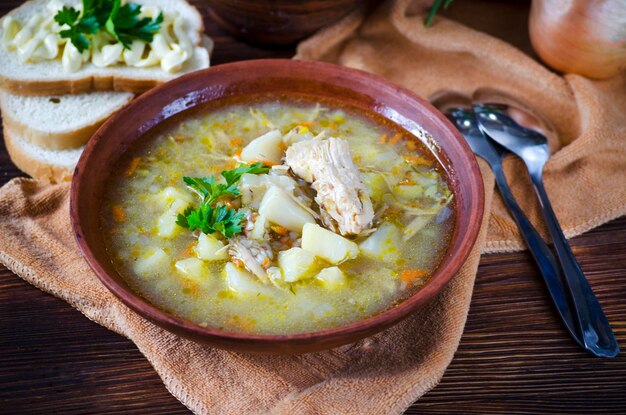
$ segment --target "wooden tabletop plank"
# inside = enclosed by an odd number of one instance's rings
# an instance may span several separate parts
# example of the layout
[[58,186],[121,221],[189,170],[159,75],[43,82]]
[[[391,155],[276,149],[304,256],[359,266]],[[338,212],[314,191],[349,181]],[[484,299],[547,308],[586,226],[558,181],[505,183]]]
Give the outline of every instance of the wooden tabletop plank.
[[[485,255],[481,260],[466,329],[459,348],[441,383],[408,410],[406,414],[542,414],[546,413],[611,414],[626,414],[626,358],[596,359],[582,352],[566,334],[552,307],[539,275],[528,253]],[[169,394],[150,365],[130,341],[97,325],[62,301],[34,288],[0,266],[0,413],[127,414],[188,414],[188,410]],[[621,218],[572,240],[573,249],[612,323],[622,347],[626,345],[626,218]],[[272,51],[250,47],[231,38],[207,20],[207,32],[217,42],[213,64],[245,59],[292,56],[292,50]],[[21,174],[9,160],[4,144],[0,142],[0,185]],[[504,6],[507,13],[527,14],[528,5],[522,1]],[[20,4],[19,0],[0,1],[0,15]],[[524,48],[526,36],[519,36],[520,47]]]

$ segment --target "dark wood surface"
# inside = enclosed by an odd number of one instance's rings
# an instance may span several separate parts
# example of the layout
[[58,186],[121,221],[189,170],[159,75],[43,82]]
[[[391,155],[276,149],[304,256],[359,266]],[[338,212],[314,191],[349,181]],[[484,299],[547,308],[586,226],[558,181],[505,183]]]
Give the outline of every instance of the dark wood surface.
[[[466,328],[458,352],[440,384],[411,407],[407,414],[523,414],[568,413],[626,414],[626,356],[604,361],[585,354],[566,335],[550,304],[541,280],[528,254],[522,253],[487,255],[482,258]],[[65,303],[34,288],[0,266],[0,413],[5,414],[149,414],[184,414],[190,412],[167,392],[157,375],[130,341],[95,324]],[[623,350],[626,350],[626,218],[620,218],[572,240],[573,249],[613,325]],[[272,51],[253,48],[233,40],[207,21],[207,31],[216,41],[215,64],[236,60],[264,57],[289,57],[293,51]],[[503,6],[503,13],[520,16],[509,25],[517,31],[522,30],[528,4],[517,1]],[[20,175],[9,159],[3,144],[0,144],[0,185]],[[461,16],[471,2],[455,2],[450,12]],[[18,5],[20,1],[0,1],[0,15]],[[519,47],[527,46],[527,36],[518,35]]]

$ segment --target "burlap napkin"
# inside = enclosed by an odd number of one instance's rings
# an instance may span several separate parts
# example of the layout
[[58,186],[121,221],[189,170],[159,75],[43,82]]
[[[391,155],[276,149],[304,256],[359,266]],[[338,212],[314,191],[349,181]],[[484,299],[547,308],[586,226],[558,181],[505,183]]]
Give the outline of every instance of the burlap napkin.
[[[99,282],[79,254],[71,234],[68,215],[68,184],[44,186],[28,179],[15,179],[0,189],[0,261],[30,283],[61,298],[98,323],[131,339],[159,373],[168,390],[195,413],[382,414],[398,413],[437,384],[457,348],[466,319],[481,247],[490,251],[520,248],[518,235],[498,199],[493,199],[493,179],[481,162],[486,188],[486,209],[492,212],[467,263],[436,299],[422,311],[379,335],[330,351],[298,356],[263,356],[228,352],[201,346],[164,331],[137,316],[114,298]],[[556,127],[552,145],[557,150],[546,171],[546,185],[568,235],[574,235],[626,212],[625,178],[626,156],[624,77],[597,83],[576,76],[558,77],[504,42],[441,18],[432,29],[423,30],[422,16],[416,15],[406,0],[384,5],[368,18],[356,13],[301,45],[298,58],[327,60],[375,72],[427,96],[447,88],[470,96],[478,89],[485,86],[514,97],[545,116]],[[509,162],[506,167],[514,189],[532,218],[536,218],[527,184],[518,162]]]

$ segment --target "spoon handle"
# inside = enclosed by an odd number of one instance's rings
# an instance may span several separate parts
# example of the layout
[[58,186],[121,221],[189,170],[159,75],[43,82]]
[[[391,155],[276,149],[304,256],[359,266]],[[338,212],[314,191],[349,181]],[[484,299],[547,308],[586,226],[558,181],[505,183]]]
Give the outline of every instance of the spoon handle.
[[582,347],[584,346],[577,328],[577,323],[573,318],[568,299],[568,295],[562,282],[560,274],[560,268],[548,246],[541,237],[535,228],[530,222],[517,203],[509,187],[503,172],[501,162],[490,165],[494,174],[496,184],[507,208],[517,224],[521,234],[527,245],[531,254],[535,261],[545,282],[547,289],[566,328],[574,340]]
[[534,191],[538,198],[540,206],[554,244],[566,281],[570,291],[580,327],[585,348],[593,354],[599,357],[616,357],[619,352],[619,346],[609,323],[600,305],[580,267],[564,235],[549,201],[548,196],[543,185],[541,174],[532,174],[531,178]]

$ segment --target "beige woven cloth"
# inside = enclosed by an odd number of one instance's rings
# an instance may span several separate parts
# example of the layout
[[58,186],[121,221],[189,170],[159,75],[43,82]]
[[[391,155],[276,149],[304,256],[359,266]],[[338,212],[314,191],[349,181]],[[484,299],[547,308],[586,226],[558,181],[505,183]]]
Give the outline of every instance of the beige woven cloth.
[[[457,348],[467,316],[481,248],[501,250],[520,248],[516,231],[497,198],[492,201],[493,180],[482,164],[486,187],[486,209],[491,211],[474,250],[461,271],[424,310],[379,335],[339,349],[298,356],[264,356],[228,352],[201,346],[164,331],[136,315],[114,298],[99,282],[80,255],[71,234],[68,213],[68,184],[44,186],[28,179],[15,179],[0,189],[0,261],[30,283],[61,298],[98,323],[131,339],[159,373],[169,391],[195,413],[236,414],[397,414],[438,383]],[[626,212],[625,178],[626,148],[624,78],[595,83],[576,76],[558,77],[506,43],[441,18],[430,30],[422,27],[422,16],[407,11],[407,1],[386,5],[365,19],[358,12],[300,46],[299,58],[328,60],[376,72],[427,97],[445,88],[469,95],[486,86],[513,96],[543,114],[554,125],[553,148],[558,149],[546,171],[546,185],[565,228],[571,236]],[[531,198],[519,164],[507,163],[514,191],[527,209]],[[535,218],[537,212],[530,207],[527,211]]]

